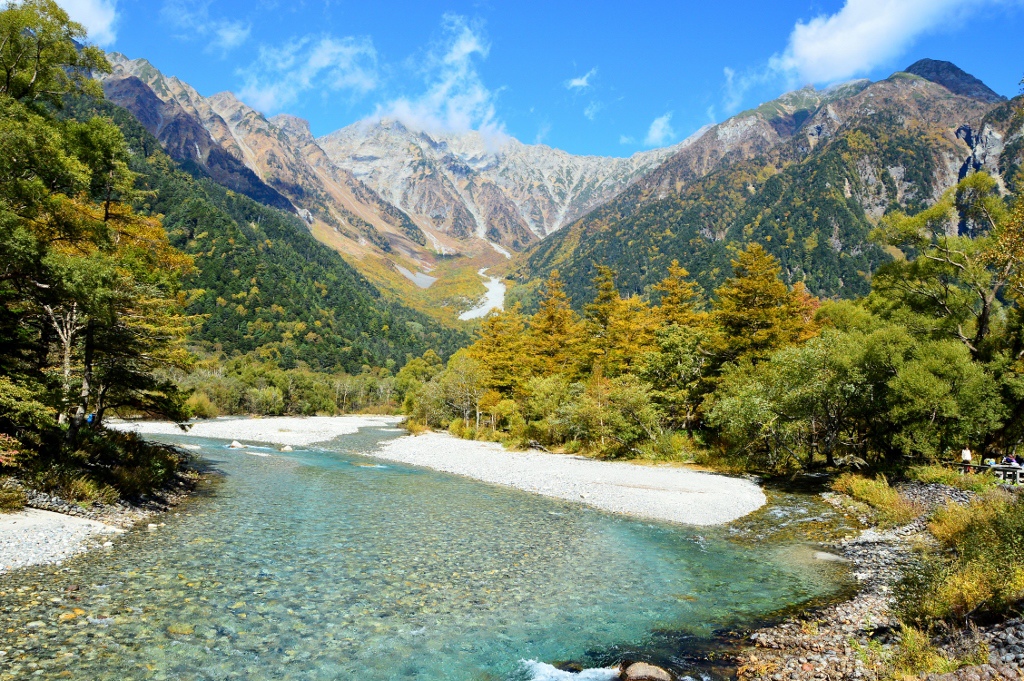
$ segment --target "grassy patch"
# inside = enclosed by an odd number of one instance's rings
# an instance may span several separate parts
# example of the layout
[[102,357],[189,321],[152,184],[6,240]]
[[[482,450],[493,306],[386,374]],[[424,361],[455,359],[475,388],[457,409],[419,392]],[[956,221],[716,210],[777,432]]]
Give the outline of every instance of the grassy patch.
[[892,679],[902,679],[916,677],[922,674],[936,673],[941,674],[952,672],[963,666],[959,660],[951,658],[932,644],[927,635],[915,628],[905,625],[901,631],[900,639],[887,658],[888,677]]
[[19,489],[5,487],[0,489],[0,513],[10,513],[22,510],[25,506],[27,501],[24,492]]
[[134,434],[102,429],[98,430],[86,429],[81,432],[76,448],[71,450],[55,445],[52,450],[41,453],[21,466],[16,475],[30,486],[71,501],[87,504],[95,502],[112,503],[120,499],[133,499],[159,491],[171,481],[186,459],[186,455],[170,447],[149,443]]
[[997,478],[989,473],[963,474],[958,470],[939,464],[931,464],[911,467],[907,470],[906,475],[908,479],[928,484],[937,483],[960,489],[979,493],[996,486],[1000,482]]
[[847,472],[835,480],[832,486],[833,490],[847,495],[869,506],[872,510],[878,523],[886,528],[908,523],[923,513],[923,507],[905,498],[895,489],[891,487],[885,477],[880,475],[873,479]]
[[929,528],[940,544],[940,549],[924,556],[918,568],[907,572],[897,587],[897,611],[905,621],[920,627],[930,627],[940,623],[958,628],[977,618],[1000,617],[1016,610],[1024,599],[1024,504],[1004,492],[992,490],[965,507],[950,506],[933,514]]

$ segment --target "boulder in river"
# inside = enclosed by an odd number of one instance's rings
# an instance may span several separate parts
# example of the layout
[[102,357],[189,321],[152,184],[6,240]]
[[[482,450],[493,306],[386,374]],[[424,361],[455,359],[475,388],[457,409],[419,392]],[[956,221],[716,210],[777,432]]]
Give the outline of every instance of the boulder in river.
[[229,448],[236,449],[244,448],[244,445],[237,441],[238,440],[234,440],[230,443]]
[[667,671],[659,667],[643,662],[636,662],[626,667],[621,676],[621,681],[673,681],[672,675]]
[[285,445],[280,448],[281,453],[282,452],[292,452],[293,448],[289,445]]

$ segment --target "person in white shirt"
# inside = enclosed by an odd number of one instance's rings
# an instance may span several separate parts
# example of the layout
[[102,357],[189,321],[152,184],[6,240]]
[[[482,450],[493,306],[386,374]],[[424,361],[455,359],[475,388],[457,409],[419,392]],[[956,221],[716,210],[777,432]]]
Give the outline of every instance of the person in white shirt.
[[965,446],[961,453],[961,457],[962,463],[967,464],[971,464],[973,457],[971,450],[965,444]]

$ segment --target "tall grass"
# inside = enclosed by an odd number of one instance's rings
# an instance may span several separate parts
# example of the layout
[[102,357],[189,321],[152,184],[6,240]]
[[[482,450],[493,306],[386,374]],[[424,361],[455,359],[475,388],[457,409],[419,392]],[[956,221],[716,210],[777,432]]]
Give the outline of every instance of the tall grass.
[[937,483],[960,489],[979,493],[997,486],[1000,482],[993,474],[986,472],[982,472],[971,474],[964,474],[957,470],[941,464],[932,464],[911,467],[906,472],[906,478],[928,484]]
[[928,527],[941,547],[925,558],[917,568],[909,571],[897,587],[897,611],[905,621],[919,626],[928,627],[940,624],[961,628],[973,620],[997,617],[1017,611],[1024,600],[1024,503],[999,490],[991,490],[966,507],[951,505],[935,513]]
[[26,496],[22,490],[12,487],[0,487],[0,513],[9,513],[18,511],[24,508],[26,504]]
[[850,473],[845,473],[835,480],[831,486],[834,491],[846,494],[870,507],[878,524],[884,527],[892,527],[908,523],[923,513],[924,507],[906,498],[890,485],[884,476],[880,475],[874,479]]

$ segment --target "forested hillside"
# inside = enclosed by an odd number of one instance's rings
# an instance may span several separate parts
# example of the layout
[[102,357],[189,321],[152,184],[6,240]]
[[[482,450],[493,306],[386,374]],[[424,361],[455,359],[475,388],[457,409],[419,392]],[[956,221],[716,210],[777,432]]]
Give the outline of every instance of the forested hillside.
[[7,74],[0,86],[0,384],[0,468],[70,500],[115,500],[118,496],[148,493],[172,480],[181,454],[104,428],[110,415],[143,415],[183,422],[196,413],[211,415],[219,411],[329,413],[390,401],[390,373],[415,355],[438,360],[466,341],[461,334],[385,298],[330,249],[314,239],[301,219],[219,186],[194,165],[186,174],[130,113],[104,100],[93,75],[110,69],[101,51],[80,45],[85,33],[53,0],[32,0],[0,11],[0,66]]
[[598,294],[576,314],[563,279],[555,271],[546,282],[537,312],[525,316],[518,307],[487,317],[475,344],[451,357],[446,368],[411,363],[398,375],[406,387],[406,406],[419,421],[471,438],[498,439],[522,445],[532,442],[609,457],[683,458],[762,471],[871,466],[900,471],[913,464],[952,458],[965,444],[987,457],[999,457],[1018,448],[1024,438],[1024,199],[1001,195],[998,182],[984,172],[969,175],[932,206],[913,215],[893,210],[869,236],[873,246],[901,255],[878,268],[868,294],[854,301],[817,299],[800,282],[787,286],[780,261],[759,243],[751,243],[733,255],[722,283],[708,296],[677,262],[653,288],[660,304],[618,290],[614,270],[600,265],[592,283]]
[[[884,82],[854,84],[825,100],[800,100],[810,108],[799,109],[792,95],[731,120],[734,129],[746,119],[765,128],[760,138],[727,152],[706,176],[697,171],[709,162],[698,141],[612,202],[532,248],[517,260],[511,272],[523,284],[516,294],[532,307],[537,283],[555,268],[560,272],[572,297],[582,303],[595,295],[590,282],[599,263],[617,270],[616,284],[624,291],[648,294],[677,258],[707,293],[728,277],[730,258],[747,243],[760,243],[781,262],[783,280],[791,285],[802,281],[815,296],[852,298],[869,292],[872,272],[891,257],[886,249],[869,241],[868,235],[881,216],[896,209],[917,214],[970,171],[986,169],[1012,188],[1021,160],[1021,120],[1012,115],[1019,103],[964,96],[916,75],[898,73]],[[778,130],[792,135],[773,142]]]
[[359,372],[363,366],[400,367],[410,355],[418,356],[430,348],[447,355],[465,341],[459,333],[385,298],[335,252],[317,241],[299,218],[219,186],[194,167],[195,176],[187,174],[162,152],[160,144],[129,112],[107,101],[81,97],[68,105],[65,115],[84,120],[97,115],[113,120],[126,135],[132,154],[129,165],[139,176],[139,189],[146,193],[140,211],[160,216],[173,246],[194,257],[195,271],[182,282],[188,293],[187,312],[202,319],[189,338],[207,350],[228,356],[251,353],[264,360],[274,360],[287,369],[302,361],[314,369]]

